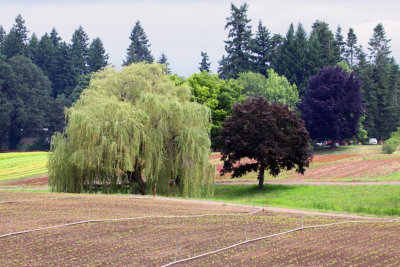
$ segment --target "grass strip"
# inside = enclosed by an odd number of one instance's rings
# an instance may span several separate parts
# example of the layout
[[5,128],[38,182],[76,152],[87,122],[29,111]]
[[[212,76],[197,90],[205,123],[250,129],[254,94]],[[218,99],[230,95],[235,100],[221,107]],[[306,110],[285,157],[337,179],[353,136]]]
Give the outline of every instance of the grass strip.
[[299,209],[341,213],[347,213],[380,216],[400,216],[400,186],[396,185],[370,185],[344,186],[340,185],[336,186],[292,185],[267,185],[264,190],[258,190],[257,185],[221,185],[215,187],[214,197],[209,198],[213,200],[252,205],[265,206],[266,202],[266,198],[268,198],[268,206],[281,207]]

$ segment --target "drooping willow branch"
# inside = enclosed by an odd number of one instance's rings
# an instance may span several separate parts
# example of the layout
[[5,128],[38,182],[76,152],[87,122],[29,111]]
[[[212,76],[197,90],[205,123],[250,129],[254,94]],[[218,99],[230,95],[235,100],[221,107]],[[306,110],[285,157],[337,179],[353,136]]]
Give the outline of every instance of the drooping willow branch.
[[[149,192],[157,182],[157,192],[163,194],[176,194],[184,196],[198,196],[211,193],[213,186],[214,168],[209,164],[210,148],[210,110],[204,106],[190,101],[190,90],[186,85],[176,86],[164,72],[161,65],[140,63],[123,68],[121,72],[110,68],[94,74],[89,86],[74,105],[66,111],[67,125],[63,133],[56,133],[52,139],[52,154],[49,161],[50,185],[56,191],[80,192],[99,185],[105,192],[117,192],[118,188],[138,186],[139,192],[144,193],[145,187]],[[173,179],[174,185],[169,184]]]

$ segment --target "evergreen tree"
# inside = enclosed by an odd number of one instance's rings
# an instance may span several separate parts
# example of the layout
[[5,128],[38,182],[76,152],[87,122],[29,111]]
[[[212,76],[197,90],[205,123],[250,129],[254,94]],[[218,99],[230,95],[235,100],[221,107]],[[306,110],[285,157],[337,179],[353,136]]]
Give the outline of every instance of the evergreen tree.
[[6,32],[3,27],[4,26],[0,25],[0,54],[2,50],[2,45],[4,41],[6,36]]
[[102,68],[106,67],[108,64],[108,60],[109,56],[105,52],[105,50],[102,42],[100,38],[98,37],[94,39],[93,40],[88,50],[88,56],[87,60],[88,64],[89,72],[95,72]]
[[252,38],[251,27],[249,24],[251,20],[247,16],[248,5],[245,3],[238,8],[233,4],[231,4],[231,16],[227,18],[227,22],[225,29],[229,29],[228,39],[225,43],[225,50],[227,54],[224,61],[224,65],[221,65],[221,73],[223,78],[237,78],[240,73],[250,71],[252,70],[253,66],[251,58],[251,36]]
[[163,52],[160,57],[157,61],[157,63],[162,64],[166,65],[165,66],[165,71],[167,74],[171,74],[171,68],[170,70],[168,59],[164,52]]
[[308,75],[308,68],[307,70],[308,63],[307,56],[308,50],[307,52],[308,43],[307,36],[302,24],[298,24],[295,34],[294,29],[292,24],[291,24],[285,39],[280,47],[279,46],[276,62],[277,72],[281,75],[286,76],[290,83],[295,84],[298,88],[300,96],[303,96],[305,92],[305,85],[307,81]]
[[15,23],[5,38],[2,45],[2,52],[8,59],[16,55],[22,55],[27,56],[28,53],[27,48],[27,42],[28,38],[27,37],[28,31],[25,25],[25,22],[20,14],[15,18]]
[[339,61],[337,62],[343,61],[343,60],[345,57],[345,47],[346,43],[342,34],[342,29],[340,25],[339,25],[335,34],[334,46],[335,58]]
[[58,33],[54,27],[53,27],[51,32],[50,35],[50,39],[51,39],[53,43],[53,47],[58,47],[62,39],[58,35]]
[[85,31],[83,30],[82,26],[79,26],[74,32],[72,36],[71,42],[71,51],[70,51],[73,64],[74,71],[75,71],[77,76],[88,73],[87,59],[88,53],[88,41],[89,39]]
[[296,64],[295,75],[296,79],[291,83],[296,83],[300,97],[304,96],[306,90],[306,86],[309,75],[310,76],[308,68],[308,47],[309,45],[307,35],[301,23],[299,23],[296,31],[295,40]]
[[50,34],[50,38],[52,42],[53,46],[54,66],[50,70],[49,78],[52,83],[52,96],[56,98],[61,95],[68,97],[70,95],[77,83],[77,80],[80,75],[74,70],[70,46],[63,42],[59,36],[55,28],[53,28]]
[[38,44],[38,47],[36,55],[33,59],[33,61],[36,65],[40,67],[46,76],[51,80],[53,80],[53,76],[52,71],[53,73],[53,69],[57,64],[57,62],[55,62],[54,51],[53,43],[48,33],[45,33],[41,38]]
[[153,63],[154,59],[149,49],[150,45],[146,35],[139,21],[138,20],[132,30],[130,37],[131,43],[127,50],[127,57],[123,64],[126,66],[132,63],[143,62]]
[[356,51],[357,37],[355,33],[353,28],[349,28],[349,30],[347,36],[346,46],[345,55],[346,60],[350,67],[351,68],[353,68],[354,64],[354,60]]
[[30,58],[35,64],[35,59],[36,59],[39,47],[39,41],[35,33],[34,32],[29,40],[28,47],[28,58]]
[[274,34],[271,39],[271,45],[270,62],[270,66],[274,66],[278,64],[276,61],[277,61],[277,54],[279,50],[280,45],[283,43],[284,39],[284,37],[279,34]]
[[264,25],[263,27],[262,23],[260,19],[258,26],[256,34],[252,44],[252,52],[254,55],[254,60],[255,66],[253,70],[267,76],[267,71],[271,65],[271,55],[273,46],[269,31]]
[[51,80],[53,84],[53,88],[52,95],[55,98],[60,95],[64,95],[67,99],[69,97],[75,87],[76,87],[78,78],[81,75],[78,75],[74,67],[74,62],[71,53],[69,45],[64,42],[60,42],[58,46],[55,49],[55,59],[57,64],[53,70],[51,77]]
[[315,75],[318,71],[320,69],[324,66],[323,53],[322,47],[315,32],[310,35],[308,42],[307,57],[307,63],[308,77],[312,75]]
[[394,96],[393,88],[390,85],[390,75],[392,70],[390,57],[389,56],[391,52],[389,44],[390,40],[386,38],[386,34],[383,26],[380,22],[374,29],[373,35],[369,42],[370,59],[370,63],[372,66],[371,75],[372,85],[368,88],[365,87],[366,93],[371,98],[367,99],[369,106],[367,114],[374,119],[374,128],[368,127],[369,122],[366,119],[367,131],[381,140],[387,139],[391,133],[396,129],[398,125],[397,121],[396,114],[391,112],[394,110],[392,101]]
[[291,23],[287,32],[285,38],[280,46],[279,46],[274,67],[274,68],[278,74],[283,75],[291,82],[295,79],[293,68],[295,63],[295,57],[295,33],[293,24]]
[[224,54],[219,62],[218,60],[219,65],[218,68],[218,73],[220,78],[223,79],[228,79],[229,77],[228,68],[228,64],[227,59]]
[[337,49],[337,48],[333,33],[330,31],[328,23],[317,20],[312,26],[312,30],[311,35],[315,34],[315,35],[319,42],[321,46],[322,52],[322,56],[321,60],[322,62],[322,66],[333,66],[340,61],[340,58],[338,58],[338,53],[334,51]]
[[201,55],[202,59],[200,63],[199,62],[200,67],[199,68],[200,72],[207,71],[205,72],[210,72],[210,67],[211,63],[209,61],[209,57],[207,53],[208,52],[205,52],[201,51]]

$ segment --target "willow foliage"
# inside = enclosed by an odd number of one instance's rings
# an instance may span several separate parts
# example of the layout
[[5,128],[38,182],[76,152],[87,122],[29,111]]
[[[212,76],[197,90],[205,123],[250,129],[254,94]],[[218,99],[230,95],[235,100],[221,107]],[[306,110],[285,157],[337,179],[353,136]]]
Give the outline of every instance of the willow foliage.
[[181,195],[187,197],[195,197],[212,192],[215,169],[209,162],[210,150],[210,111],[207,107],[190,101],[191,93],[187,85],[176,86],[165,73],[163,67],[158,64],[139,63],[124,67],[121,72],[109,67],[95,74],[77,102],[66,111],[67,125],[63,133],[56,133],[52,139],[52,154],[49,161],[50,185],[54,191],[78,192],[87,191],[100,186],[104,192],[131,191],[143,193],[152,191],[157,182],[157,193],[168,195]]

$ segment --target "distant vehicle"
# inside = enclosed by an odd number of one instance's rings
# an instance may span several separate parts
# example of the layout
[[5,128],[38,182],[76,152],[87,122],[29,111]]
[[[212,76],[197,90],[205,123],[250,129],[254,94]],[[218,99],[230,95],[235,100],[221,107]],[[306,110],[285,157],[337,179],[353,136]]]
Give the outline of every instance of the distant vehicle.
[[369,144],[376,145],[378,144],[378,142],[376,138],[370,138],[369,140]]
[[327,141],[322,142],[317,143],[315,144],[319,147],[326,146],[327,145]]

